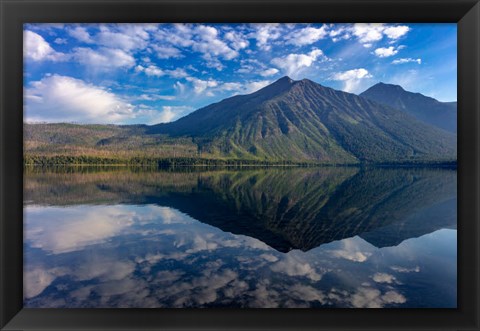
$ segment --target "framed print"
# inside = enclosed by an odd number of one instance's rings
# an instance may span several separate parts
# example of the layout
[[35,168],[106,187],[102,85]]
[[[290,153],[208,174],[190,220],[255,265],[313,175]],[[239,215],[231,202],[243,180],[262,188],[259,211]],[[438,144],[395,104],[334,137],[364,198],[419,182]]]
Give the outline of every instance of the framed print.
[[299,1],[262,0],[254,2],[196,1],[1,1],[1,8],[1,320],[1,330],[60,329],[206,329],[307,330],[412,329],[478,330],[479,184],[479,117],[480,6],[477,1]]

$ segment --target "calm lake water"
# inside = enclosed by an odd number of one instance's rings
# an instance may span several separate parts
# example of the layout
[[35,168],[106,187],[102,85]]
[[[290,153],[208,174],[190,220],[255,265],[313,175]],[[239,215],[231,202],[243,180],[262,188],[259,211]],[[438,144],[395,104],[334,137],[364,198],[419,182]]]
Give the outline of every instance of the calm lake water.
[[300,168],[284,169],[209,170],[201,169],[158,170],[89,168],[54,170],[26,169],[24,188],[24,303],[26,307],[356,307],[457,307],[457,265],[457,172],[453,170],[421,169]]

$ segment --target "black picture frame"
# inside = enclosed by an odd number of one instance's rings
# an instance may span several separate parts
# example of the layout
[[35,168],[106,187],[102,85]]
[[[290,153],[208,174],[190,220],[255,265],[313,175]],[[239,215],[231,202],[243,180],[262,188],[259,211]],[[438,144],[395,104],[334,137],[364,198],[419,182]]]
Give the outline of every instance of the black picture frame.
[[[68,1],[46,0],[0,0],[1,47],[0,132],[0,227],[1,238],[0,325],[1,330],[81,330],[98,329],[219,330],[341,330],[406,330],[480,330],[479,313],[479,256],[480,148],[480,5],[479,0],[386,0],[382,1],[362,0],[313,1],[273,0],[242,1],[236,0],[168,0],[112,1],[72,0]],[[458,309],[453,309],[183,309],[28,309],[22,307],[23,181],[22,163],[23,125],[23,50],[22,45],[23,23],[92,22],[98,23],[117,22],[335,22],[397,22],[402,23],[425,22],[456,22],[458,26],[458,258]]]

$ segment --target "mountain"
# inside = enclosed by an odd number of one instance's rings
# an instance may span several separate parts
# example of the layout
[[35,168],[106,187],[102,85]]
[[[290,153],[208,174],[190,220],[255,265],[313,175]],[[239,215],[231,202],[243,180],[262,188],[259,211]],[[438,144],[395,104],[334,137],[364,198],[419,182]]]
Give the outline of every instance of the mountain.
[[[24,124],[24,149],[27,163],[50,164],[57,162],[95,164],[106,158],[111,163],[146,162],[150,159],[185,158],[192,162],[196,160],[211,160],[251,162],[273,162],[364,163],[439,162],[456,160],[456,134],[421,121],[410,113],[387,106],[360,96],[331,89],[306,79],[298,81],[285,77],[252,94],[234,96],[200,109],[172,123],[153,125],[86,125],[61,123]],[[451,108],[455,104],[444,103]]]
[[382,83],[378,83],[360,94],[361,96],[396,109],[401,110],[413,116],[424,123],[430,124],[450,132],[457,132],[457,102],[441,102],[433,98],[425,96],[419,93],[415,93],[404,90],[401,86]]
[[336,163],[446,160],[456,159],[456,135],[420,121],[408,113],[375,102],[363,97],[329,88],[306,79],[295,81],[286,76],[268,86],[250,95],[238,95],[204,107],[174,122],[152,126],[146,133],[153,134],[165,134],[171,137],[189,137],[198,145],[199,151],[221,156],[248,159],[287,160],[307,160]]

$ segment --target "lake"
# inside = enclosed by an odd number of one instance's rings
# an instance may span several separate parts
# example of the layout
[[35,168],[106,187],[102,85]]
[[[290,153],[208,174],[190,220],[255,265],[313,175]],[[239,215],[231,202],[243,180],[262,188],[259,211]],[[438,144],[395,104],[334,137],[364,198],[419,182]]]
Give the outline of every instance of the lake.
[[218,169],[190,168],[157,170],[118,168],[67,167],[58,169],[26,168],[24,181],[24,307],[85,308],[116,307],[244,307],[248,308],[293,307],[408,308],[429,307],[455,308],[457,303],[457,171],[446,169],[408,168],[361,168],[351,167]]

